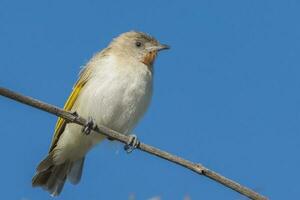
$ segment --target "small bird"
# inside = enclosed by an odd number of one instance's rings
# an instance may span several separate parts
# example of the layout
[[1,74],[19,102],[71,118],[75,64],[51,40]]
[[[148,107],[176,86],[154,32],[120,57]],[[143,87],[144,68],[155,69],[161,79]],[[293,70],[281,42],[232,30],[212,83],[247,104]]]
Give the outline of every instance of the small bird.
[[169,49],[169,46],[161,44],[153,37],[141,32],[131,31],[122,34],[117,37],[110,43],[108,47],[93,56],[82,70],[64,107],[64,109],[75,113],[90,120],[84,128],[74,123],[67,123],[63,118],[58,118],[49,152],[45,159],[41,161],[36,170],[36,173],[32,179],[32,186],[35,187],[39,186],[48,191],[52,196],[56,196],[60,194],[67,178],[73,184],[79,183],[82,173],[85,156],[91,148],[107,137],[90,130],[97,123],[124,134],[129,134],[146,111],[151,99],[153,83],[153,64],[158,52],[162,50]]

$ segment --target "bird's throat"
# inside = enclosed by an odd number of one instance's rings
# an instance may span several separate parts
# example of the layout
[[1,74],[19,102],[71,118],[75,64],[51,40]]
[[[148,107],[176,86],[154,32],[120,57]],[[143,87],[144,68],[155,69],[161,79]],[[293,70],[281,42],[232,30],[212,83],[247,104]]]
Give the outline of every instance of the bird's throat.
[[149,52],[144,58],[142,62],[143,63],[149,67],[150,67],[152,66],[157,55],[157,52],[153,51],[151,52]]

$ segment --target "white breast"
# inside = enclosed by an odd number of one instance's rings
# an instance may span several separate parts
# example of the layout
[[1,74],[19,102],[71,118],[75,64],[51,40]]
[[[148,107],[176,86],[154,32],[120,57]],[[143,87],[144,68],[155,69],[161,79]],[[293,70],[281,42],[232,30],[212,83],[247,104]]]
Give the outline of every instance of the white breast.
[[[92,63],[94,68],[94,75],[88,81],[82,90],[73,108],[79,115],[85,118],[92,117],[97,123],[122,133],[127,134],[131,131],[145,112],[149,104],[152,93],[152,73],[144,64],[133,62],[123,63],[112,57],[104,59],[97,63]],[[87,136],[81,132],[82,127],[76,124],[68,124],[65,129],[59,140],[56,148],[57,152],[55,155],[55,163],[63,163],[66,159],[75,160],[84,156],[88,150],[104,138],[102,135],[93,132]]]
[[152,74],[144,64],[133,62],[121,62],[116,59],[111,57],[100,65],[96,66],[95,75],[89,80],[80,96],[80,102],[86,102],[83,104],[78,105],[78,113],[85,117],[92,116],[97,122],[115,130],[127,134],[135,126],[146,110],[150,101],[152,92]]

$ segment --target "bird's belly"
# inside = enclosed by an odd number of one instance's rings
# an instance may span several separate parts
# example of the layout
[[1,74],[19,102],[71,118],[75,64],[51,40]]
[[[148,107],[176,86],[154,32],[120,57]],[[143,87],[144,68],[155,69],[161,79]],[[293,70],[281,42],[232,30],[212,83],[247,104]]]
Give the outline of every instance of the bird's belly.
[[[151,98],[152,82],[147,80],[142,80],[138,79],[136,80],[119,80],[114,82],[114,80],[104,82],[101,80],[93,80],[90,84],[86,85],[74,106],[74,110],[81,116],[85,118],[92,117],[96,123],[125,134],[127,134],[132,130],[147,108]],[[84,156],[88,150],[103,139],[105,138],[104,136],[93,132],[89,135],[84,135],[81,131],[82,127],[76,124],[68,124],[58,143],[58,149],[61,148],[63,150],[58,158],[59,159],[64,160],[67,158],[71,160],[75,160]]]
[[104,136],[96,133],[91,132],[90,135],[86,135],[81,132],[82,128],[80,125],[76,124],[68,124],[65,129],[59,140],[55,149],[54,160],[55,163],[58,164],[64,163],[66,160],[75,161],[78,159],[82,158],[86,154],[89,149],[97,143],[105,138]]
[[86,102],[86,104],[81,104],[78,108],[78,114],[86,118],[90,116],[98,123],[120,132],[127,134],[135,125],[147,109],[151,98],[152,90],[152,81],[142,77],[132,78],[128,77],[126,78],[113,78],[106,81],[96,79],[88,85],[85,91],[82,95],[82,102]]

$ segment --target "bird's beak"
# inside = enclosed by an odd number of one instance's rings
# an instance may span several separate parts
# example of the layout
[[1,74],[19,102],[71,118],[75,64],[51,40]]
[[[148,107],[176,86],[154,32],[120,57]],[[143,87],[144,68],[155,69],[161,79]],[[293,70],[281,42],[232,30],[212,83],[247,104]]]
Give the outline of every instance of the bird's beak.
[[149,53],[150,52],[154,51],[158,51],[170,49],[170,46],[168,45],[162,44],[158,44],[153,46],[152,46],[148,48]]
[[158,51],[170,49],[170,46],[165,44],[160,44],[156,46],[156,50]]

